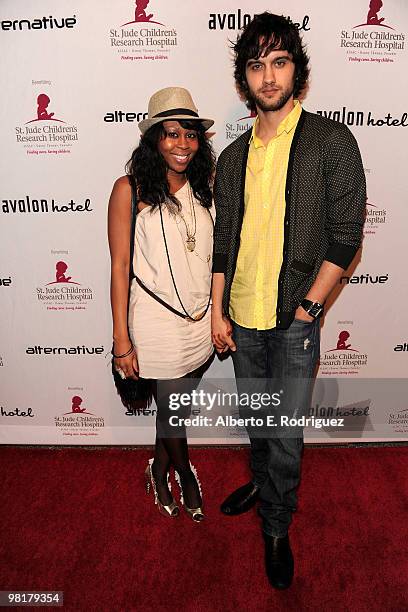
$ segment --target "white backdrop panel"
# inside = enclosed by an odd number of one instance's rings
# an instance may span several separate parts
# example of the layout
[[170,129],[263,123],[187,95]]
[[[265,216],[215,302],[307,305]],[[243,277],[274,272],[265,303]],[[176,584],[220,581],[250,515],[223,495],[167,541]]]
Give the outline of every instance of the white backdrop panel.
[[[250,1],[210,0],[202,2],[150,0],[145,11],[151,22],[135,22],[135,4],[132,0],[102,1],[3,0],[0,6],[2,67],[2,95],[0,111],[1,146],[0,301],[2,313],[0,344],[1,443],[98,444],[151,444],[154,438],[154,408],[137,415],[126,415],[111,383],[108,352],[112,341],[109,299],[109,258],[106,235],[107,202],[114,179],[124,173],[124,166],[139,138],[137,123],[144,116],[150,94],[162,87],[178,85],[190,89],[202,115],[215,118],[213,141],[217,154],[254,121],[235,92],[229,44],[243,22],[264,9],[287,15],[298,24],[311,56],[311,83],[303,107],[348,124],[360,144],[368,185],[367,219],[363,249],[334,292],[322,330],[321,364],[312,406],[324,410],[334,404],[357,418],[355,432],[306,431],[307,441],[408,440],[406,396],[402,382],[391,386],[389,380],[406,378],[408,349],[404,306],[408,293],[404,263],[405,229],[407,225],[404,136],[406,127],[408,6],[404,0],[385,0],[377,15],[382,24],[366,25],[369,0],[350,0],[339,6],[322,0]],[[232,362],[215,359],[205,378],[233,378]],[[192,442],[231,443],[246,441],[244,432],[226,429],[221,438],[194,438]],[[384,378],[384,385],[372,384],[358,390],[346,381]],[[367,410],[362,421],[352,407]],[[42,118],[36,121],[39,95]]]

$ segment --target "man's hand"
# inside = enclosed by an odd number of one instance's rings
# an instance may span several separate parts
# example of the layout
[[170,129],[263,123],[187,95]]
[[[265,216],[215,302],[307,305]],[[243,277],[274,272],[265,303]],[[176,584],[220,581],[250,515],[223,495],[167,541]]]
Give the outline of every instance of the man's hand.
[[296,319],[307,322],[313,322],[314,318],[305,311],[302,306],[299,306],[296,311],[295,314],[295,319]]
[[226,316],[222,315],[222,316],[212,314],[212,341],[217,351],[218,352],[223,353],[229,350],[234,351],[236,350],[236,346],[233,340],[232,335],[232,326],[230,320]]
[[[344,273],[344,269],[334,263],[324,260],[320,268],[316,278],[312,286],[308,292],[304,297],[312,302],[318,302],[323,305],[333,289],[337,284]],[[314,319],[299,305],[295,313],[295,319],[311,323]]]

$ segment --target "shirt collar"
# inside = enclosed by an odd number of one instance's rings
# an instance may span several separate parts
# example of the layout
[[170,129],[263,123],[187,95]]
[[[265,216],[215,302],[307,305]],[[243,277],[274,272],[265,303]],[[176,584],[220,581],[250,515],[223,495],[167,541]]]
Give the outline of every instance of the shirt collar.
[[[277,132],[277,136],[280,136],[283,132],[290,133],[296,126],[300,117],[302,111],[302,107],[299,100],[294,100],[294,107],[291,111],[281,122],[278,127]],[[253,124],[250,142],[251,144],[252,142],[255,148],[263,147],[265,146],[261,139],[257,135],[256,131],[258,123],[258,116]]]

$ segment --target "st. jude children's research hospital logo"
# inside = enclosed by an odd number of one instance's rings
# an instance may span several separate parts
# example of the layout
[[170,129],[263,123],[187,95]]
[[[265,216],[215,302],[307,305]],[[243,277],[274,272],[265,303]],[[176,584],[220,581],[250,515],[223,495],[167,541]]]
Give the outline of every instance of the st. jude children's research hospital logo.
[[353,375],[359,374],[362,368],[367,365],[367,354],[363,353],[360,349],[354,346],[353,333],[346,328],[346,325],[353,325],[352,321],[339,322],[339,327],[337,333],[336,346],[322,353],[320,357],[320,374],[330,376]]
[[77,390],[81,392],[81,396],[77,394],[70,397],[69,403],[70,409],[62,414],[54,417],[55,426],[61,432],[63,436],[98,436],[101,431],[105,427],[104,418],[96,415],[87,405],[82,396],[83,388],[75,387],[70,387],[69,391]]
[[[392,63],[398,59],[405,50],[405,34],[398,30],[397,25],[389,22],[386,11],[393,3],[389,0],[369,0],[365,20],[347,29],[342,29],[340,35],[340,47],[345,50],[347,61],[354,62],[371,62]],[[367,4],[367,0],[361,0],[352,5],[362,14],[363,4]]]
[[231,141],[237,138],[249,129],[252,128],[253,123],[256,116],[256,111],[250,111],[247,109],[243,109],[236,115],[240,114],[242,116],[237,116],[237,118],[233,121],[226,122],[225,127],[225,137],[227,141]]
[[366,204],[366,215],[364,229],[364,235],[367,236],[372,235],[376,235],[379,228],[383,227],[387,220],[387,210],[367,201]]
[[69,124],[52,110],[51,100],[48,94],[44,93],[40,93],[36,99],[36,105],[35,116],[21,125],[15,127],[16,142],[20,144],[27,152],[30,155],[66,154],[71,152],[71,148],[78,140],[78,129],[76,125]]
[[44,306],[46,310],[53,311],[71,311],[86,310],[87,306],[93,299],[93,291],[91,287],[85,287],[73,277],[69,271],[69,264],[62,260],[55,261],[54,280],[36,288],[36,293],[37,301]]
[[156,2],[148,0],[136,0],[132,9],[133,14],[129,11],[132,18],[119,26],[110,29],[109,36],[110,45],[118,54],[121,60],[128,61],[148,61],[167,60],[172,50],[177,47],[178,41],[176,29],[163,23],[160,19],[154,12]]
[[[377,201],[374,203],[371,197],[367,197],[366,204],[366,214],[364,228],[364,236],[375,236],[379,230],[386,224],[388,217],[388,213],[387,209],[379,205]],[[371,180],[372,168],[365,168],[365,173],[367,177],[367,183],[369,176]]]

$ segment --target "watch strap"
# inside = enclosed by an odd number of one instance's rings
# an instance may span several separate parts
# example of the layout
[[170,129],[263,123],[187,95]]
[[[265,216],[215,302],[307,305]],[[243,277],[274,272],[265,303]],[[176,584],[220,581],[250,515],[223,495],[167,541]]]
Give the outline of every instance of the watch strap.
[[318,302],[314,302],[305,298],[301,302],[300,306],[301,305],[304,310],[311,316],[314,318],[316,318],[321,314],[323,310],[323,306],[322,304]]

